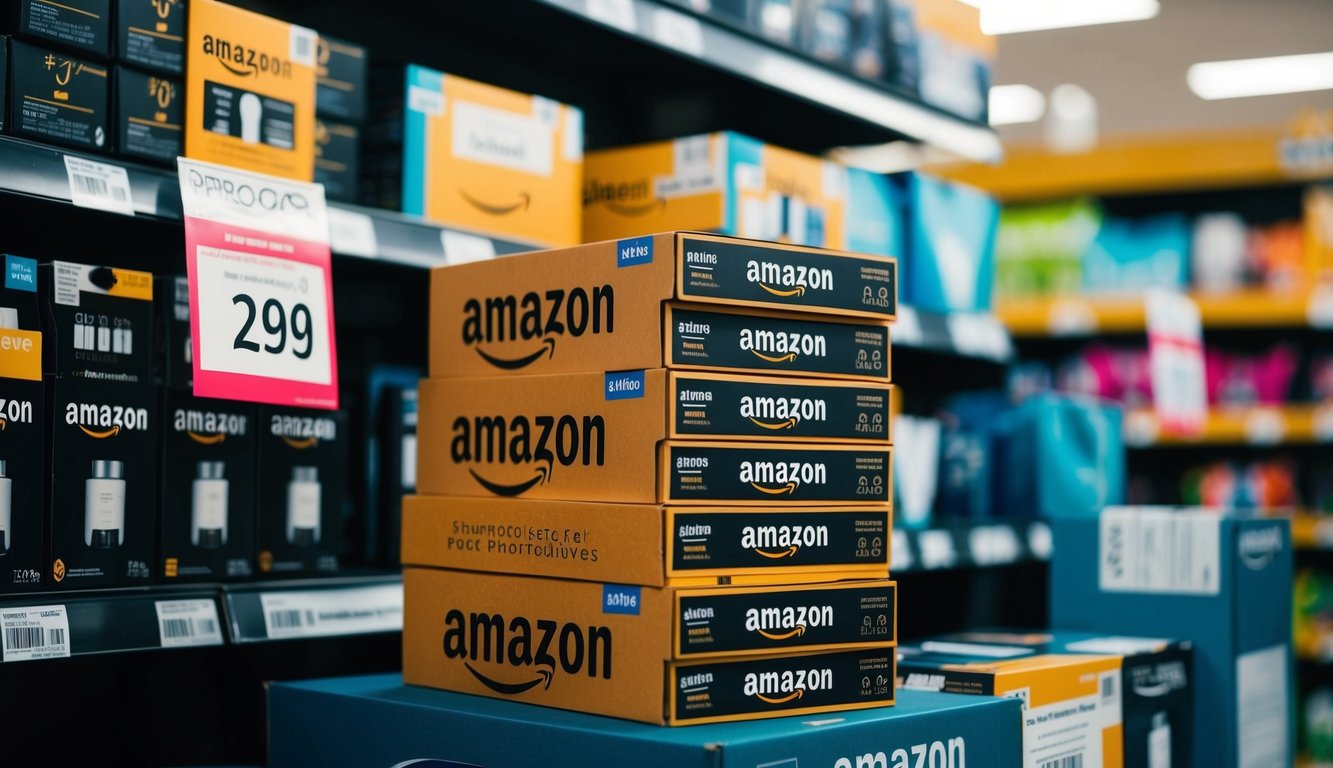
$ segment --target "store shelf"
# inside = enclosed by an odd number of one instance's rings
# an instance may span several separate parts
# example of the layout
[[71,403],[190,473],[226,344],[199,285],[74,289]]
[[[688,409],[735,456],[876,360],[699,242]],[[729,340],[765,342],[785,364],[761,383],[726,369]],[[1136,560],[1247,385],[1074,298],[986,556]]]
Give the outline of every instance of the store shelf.
[[42,660],[76,656],[323,637],[346,636],[402,631],[402,584],[401,575],[378,575],[237,584],[159,585],[141,588],[17,594],[0,598],[0,627],[24,609],[39,609],[56,619],[36,634],[26,630],[21,642],[17,635],[4,637],[5,661],[15,661],[12,651],[19,647],[45,650]]
[[[1087,337],[1103,334],[1141,333],[1145,331],[1145,312],[1143,295],[1116,297],[1072,296],[998,302],[996,314],[1014,337]],[[1324,285],[1310,290],[1287,293],[1256,290],[1227,294],[1191,294],[1192,298],[1198,306],[1205,329],[1248,329],[1309,327],[1322,329],[1333,328],[1333,287]]]
[[887,130],[886,140],[900,135],[934,146],[960,158],[978,162],[996,162],[1002,155],[1001,145],[995,132],[985,125],[958,118],[891,89],[827,67],[780,46],[753,37],[713,21],[648,0],[541,0],[544,4],[640,41],[761,85]]
[[1212,409],[1208,414],[1202,432],[1192,435],[1173,434],[1163,430],[1154,411],[1146,408],[1130,410],[1126,413],[1124,431],[1126,445],[1132,448],[1147,448],[1161,446],[1204,445],[1230,446],[1237,445],[1270,446],[1276,445],[1322,443],[1333,441],[1333,404],[1297,404],[1280,406],[1260,406]]
[[225,641],[218,608],[218,590],[205,585],[198,587],[157,587],[138,589],[71,592],[49,592],[8,595],[0,600],[0,624],[9,627],[9,622],[24,609],[45,608],[43,612],[58,618],[47,626],[18,630],[25,633],[22,639],[6,632],[4,662],[15,662],[15,651],[25,649],[48,655],[46,659],[182,647],[220,645]]
[[1295,123],[1290,127],[1239,131],[1101,140],[1092,151],[1074,154],[1056,154],[1038,145],[1006,147],[1004,163],[997,165],[950,165],[935,169],[945,176],[986,189],[1006,202],[1049,200],[1084,195],[1113,195],[1180,192],[1289,183],[1333,177],[1333,163],[1328,162],[1330,136]]
[[402,630],[403,595],[401,574],[350,578],[306,579],[284,582],[260,582],[222,586],[221,597],[226,609],[231,641],[238,644],[279,640],[358,635]]
[[1008,363],[1013,357],[1013,346],[1008,331],[995,315],[988,313],[944,313],[921,310],[900,303],[892,330],[892,341],[895,349],[907,348],[954,356],[973,358],[1000,363]]
[[1321,551],[1333,551],[1333,515],[1324,515],[1308,512],[1296,512],[1291,517],[1291,532],[1293,547],[1298,550]]
[[[331,242],[335,254],[413,266],[430,266],[492,254],[499,255],[530,250],[535,246],[522,242],[482,236],[456,229],[439,227],[419,219],[392,212],[330,202]],[[0,137],[0,194],[12,194],[43,199],[59,204],[74,205],[64,157],[83,158],[126,169],[134,215],[156,221],[179,222],[183,220],[178,178],[172,170],[143,166],[117,159],[88,155],[8,137]]]
[[981,520],[956,522],[919,530],[894,529],[893,533],[890,568],[892,573],[935,571],[955,569],[1000,567],[1022,563],[1048,560],[1051,552],[1051,530],[1046,522],[1038,520],[1016,521]]

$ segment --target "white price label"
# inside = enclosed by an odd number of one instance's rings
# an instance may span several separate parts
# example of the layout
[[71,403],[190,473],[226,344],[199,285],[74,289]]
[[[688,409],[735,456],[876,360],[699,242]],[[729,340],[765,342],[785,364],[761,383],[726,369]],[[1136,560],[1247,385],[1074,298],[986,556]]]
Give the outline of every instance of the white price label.
[[328,384],[332,378],[326,281],[329,275],[322,267],[302,262],[204,246],[197,247],[196,275],[202,288],[199,292],[200,366],[203,370],[276,378],[315,384]]
[[1002,565],[1016,562],[1021,553],[1021,543],[1014,529],[1005,525],[979,526],[969,532],[969,545],[973,561],[979,566]]
[[64,157],[72,203],[79,207],[101,210],[130,216],[134,215],[129,178],[126,169],[116,165],[65,155]]
[[367,258],[376,258],[378,254],[378,244],[373,219],[367,214],[330,207],[328,211],[331,249],[336,253]]
[[260,598],[268,639],[275,639],[356,634],[402,630],[403,594],[401,583],[354,588],[296,592],[261,593]]
[[1206,422],[1207,406],[1200,311],[1188,296],[1163,290],[1152,290],[1146,298],[1146,311],[1150,358],[1150,369],[1154,406],[1161,425],[1168,430],[1188,435],[1201,433]]
[[920,346],[923,342],[923,334],[920,322],[919,316],[914,308],[910,306],[899,304],[897,308],[896,318],[891,328],[893,342],[907,346]]
[[51,658],[65,658],[70,656],[70,644],[68,618],[64,604],[44,606],[0,609],[0,655],[4,662],[24,661]]
[[1011,349],[1011,343],[1007,332],[997,319],[990,315],[979,313],[950,313],[947,318],[950,337],[956,350],[963,354],[1000,360],[1009,356]]
[[652,38],[659,44],[698,57],[703,56],[705,47],[702,25],[698,20],[675,11],[663,8],[654,11],[652,21]]
[[590,18],[629,33],[634,33],[637,27],[635,10],[633,0],[587,0],[585,13]]
[[222,645],[223,639],[216,604],[211,598],[180,600],[158,600],[155,604],[159,627],[160,644],[163,648]]
[[445,263],[451,265],[467,263],[492,259],[496,257],[496,252],[493,241],[485,237],[449,230],[441,230],[441,241],[445,256]]
[[895,571],[911,569],[913,562],[913,556],[910,548],[909,541],[906,531],[896,528],[892,533],[890,555],[890,568]]
[[922,567],[926,569],[947,568],[954,566],[957,561],[957,555],[952,534],[945,530],[927,530],[919,533],[917,540]]

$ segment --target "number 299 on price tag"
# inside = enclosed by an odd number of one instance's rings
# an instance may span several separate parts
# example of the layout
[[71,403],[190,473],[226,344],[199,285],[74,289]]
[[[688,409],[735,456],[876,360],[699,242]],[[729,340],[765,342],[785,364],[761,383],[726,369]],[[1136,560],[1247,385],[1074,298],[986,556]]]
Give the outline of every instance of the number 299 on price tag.
[[[337,375],[327,218],[321,187],[202,164],[182,160],[182,193],[186,201],[187,241],[196,395],[302,407],[337,408]],[[207,173],[202,183],[192,174]]]

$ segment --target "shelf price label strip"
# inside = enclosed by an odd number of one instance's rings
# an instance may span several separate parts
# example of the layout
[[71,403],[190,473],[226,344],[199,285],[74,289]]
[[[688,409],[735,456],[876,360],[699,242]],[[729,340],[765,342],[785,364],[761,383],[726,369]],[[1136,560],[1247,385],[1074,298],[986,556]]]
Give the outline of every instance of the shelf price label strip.
[[55,658],[66,658],[70,656],[69,620],[65,605],[47,605],[43,606],[8,608],[0,608],[0,650],[4,663]]
[[385,584],[352,588],[321,590],[266,592],[259,595],[267,639],[279,639],[358,634],[401,630],[403,615],[403,593],[401,584]]
[[330,409],[338,408],[338,384],[332,287],[329,219],[322,186],[276,178],[183,158],[177,162],[185,221],[186,257],[190,301],[195,395],[289,406]]
[[201,599],[159,600],[155,602],[161,648],[167,648],[223,645],[223,636],[216,601],[206,598]]

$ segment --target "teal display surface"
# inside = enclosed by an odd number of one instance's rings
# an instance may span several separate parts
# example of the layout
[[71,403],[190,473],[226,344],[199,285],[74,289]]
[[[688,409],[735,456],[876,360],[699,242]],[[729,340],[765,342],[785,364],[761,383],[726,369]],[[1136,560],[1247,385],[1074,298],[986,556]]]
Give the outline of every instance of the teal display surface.
[[995,275],[994,251],[999,209],[994,199],[979,190],[920,173],[904,174],[908,203],[908,218],[905,255],[902,262],[900,300],[922,309],[943,312],[989,311]]
[[269,691],[269,768],[305,766],[384,768],[407,765],[439,767],[457,765],[488,767],[528,765],[550,768],[580,768],[631,764],[637,768],[853,768],[860,766],[962,768],[968,765],[995,768],[1019,768],[1021,748],[1020,707],[1018,700],[902,691],[895,707],[757,721],[670,728],[403,685],[399,675],[378,675],[271,684]]
[[1050,579],[1051,623],[1056,626],[1117,634],[1176,638],[1193,644],[1194,765],[1251,768],[1291,765],[1293,743],[1291,614],[1292,552],[1288,520],[1235,518],[1215,511],[1190,511],[1165,508],[1108,508],[1098,517],[1051,520],[1054,542]]

